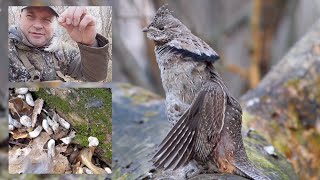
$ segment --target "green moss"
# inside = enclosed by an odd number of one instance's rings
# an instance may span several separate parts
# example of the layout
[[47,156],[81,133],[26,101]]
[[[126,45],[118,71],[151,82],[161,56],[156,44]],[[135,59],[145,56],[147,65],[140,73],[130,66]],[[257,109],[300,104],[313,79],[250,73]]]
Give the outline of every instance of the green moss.
[[250,160],[251,161],[256,163],[259,164],[260,167],[270,169],[276,169],[275,165],[270,162],[265,158],[259,154],[255,150],[250,147],[252,146],[245,145],[246,150],[248,157]]
[[[88,137],[91,136],[97,137],[100,143],[101,144],[97,147],[102,149],[104,153],[104,157],[111,161],[112,157],[112,142],[108,142],[107,138],[107,134],[109,134],[111,138],[112,130],[112,94],[110,90],[102,88],[73,88],[63,92],[66,93],[65,98],[55,95],[50,95],[46,92],[50,89],[40,89],[37,93],[36,91],[36,96],[41,97],[50,108],[55,109],[60,112],[64,114],[67,121],[71,123],[76,132],[76,136],[74,141],[79,144],[86,147],[88,146]],[[91,107],[93,108],[86,109],[86,103],[88,103],[91,98],[95,98],[103,102],[103,106],[99,108]],[[62,91],[67,89],[60,89],[62,93]]]
[[285,83],[285,87],[298,87],[299,84],[301,79],[291,79],[289,80]]
[[49,94],[45,91],[49,91],[49,89],[47,88],[40,88],[39,91],[36,92],[36,97],[39,97],[43,99],[45,103],[46,104],[51,108],[58,109],[62,111],[63,112],[67,113],[72,111],[72,109],[69,104],[68,101],[66,101],[57,96],[51,95],[53,94]]
[[127,84],[121,84],[118,86],[124,94],[124,96],[130,99],[132,99],[132,103],[136,105],[138,104],[142,104],[148,102],[152,100],[159,99],[163,99],[158,95],[157,95],[147,90]]
[[249,127],[249,126],[254,120],[255,119],[254,116],[247,111],[243,111],[242,118],[242,122],[244,126]]
[[112,174],[112,179],[120,180],[124,180],[133,179],[129,177],[131,176],[127,173],[122,174],[120,169],[117,169],[113,171]]
[[[245,146],[246,152],[250,161],[257,165],[259,167],[265,171],[263,172],[277,172],[276,174],[280,176],[281,178],[286,180],[289,179],[289,176],[283,172],[292,172],[293,172],[292,168],[291,171],[281,171],[284,170],[280,168],[290,168],[279,164],[279,161],[281,164],[281,160],[279,160],[276,162],[271,162],[265,157],[261,154],[260,155],[259,151],[254,147],[258,145],[257,144],[253,144],[248,142],[248,140],[251,138],[246,138]],[[251,139],[252,141],[252,138]]]
[[274,141],[273,139],[272,143],[276,149],[277,149],[282,153],[286,155],[291,154],[291,150],[288,146],[287,144],[288,140],[285,136],[275,136],[278,138],[274,138]]

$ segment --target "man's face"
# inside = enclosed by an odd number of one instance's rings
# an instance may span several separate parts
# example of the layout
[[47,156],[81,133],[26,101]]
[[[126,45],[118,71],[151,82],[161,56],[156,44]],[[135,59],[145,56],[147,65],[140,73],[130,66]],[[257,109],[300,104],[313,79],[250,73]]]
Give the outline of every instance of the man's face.
[[56,17],[55,16],[49,7],[28,7],[24,9],[23,8],[20,19],[20,27],[23,33],[30,43],[37,47],[41,47],[48,43],[48,41],[52,38],[54,31],[54,22]]

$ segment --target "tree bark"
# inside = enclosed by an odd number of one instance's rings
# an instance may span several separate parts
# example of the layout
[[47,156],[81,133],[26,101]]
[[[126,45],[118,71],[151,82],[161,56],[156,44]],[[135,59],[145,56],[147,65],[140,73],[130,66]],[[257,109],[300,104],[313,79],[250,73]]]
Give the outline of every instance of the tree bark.
[[244,95],[241,99],[242,106],[244,110],[244,116],[243,121],[245,126],[253,128],[263,133],[265,138],[270,142],[291,161],[296,171],[302,179],[315,179],[320,176],[320,86],[320,21],[318,21],[311,29],[265,77],[257,87]]

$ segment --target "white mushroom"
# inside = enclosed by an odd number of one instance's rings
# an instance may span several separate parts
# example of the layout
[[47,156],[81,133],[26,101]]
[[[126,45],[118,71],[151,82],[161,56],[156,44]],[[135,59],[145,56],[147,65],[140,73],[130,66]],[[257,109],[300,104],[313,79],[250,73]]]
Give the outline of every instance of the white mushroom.
[[276,154],[274,146],[270,145],[271,146],[265,146],[263,147],[266,152],[270,155],[275,156],[277,156],[277,154]]
[[27,93],[28,92],[28,88],[16,88],[15,91],[16,94],[18,94],[22,95]]
[[22,126],[20,122],[12,118],[10,114],[9,113],[9,118],[8,116],[9,121],[9,125],[11,125],[17,128],[21,128]]
[[34,101],[31,94],[29,93],[27,93],[25,97],[26,99],[27,104],[31,106],[34,106],[34,104],[35,106]]
[[8,115],[8,120],[9,124],[12,124],[13,123],[13,119],[10,113]]
[[34,131],[29,132],[29,136],[30,138],[34,138],[38,137],[42,130],[43,129],[42,126],[39,125],[38,127],[33,130]]
[[8,125],[8,130],[10,131],[14,130],[14,126],[12,125]]
[[28,128],[32,126],[32,123],[31,118],[25,115],[23,115],[20,119],[20,123],[26,127],[28,127]]
[[55,156],[55,140],[54,139],[50,139],[48,143],[48,156],[51,158]]
[[69,129],[70,128],[70,124],[65,120],[62,118],[56,113],[55,112],[52,119],[56,121],[63,127],[66,129]]
[[53,132],[49,125],[47,120],[45,118],[42,122],[42,126],[45,131],[50,135],[54,134],[53,133]]
[[111,174],[112,172],[112,170],[108,167],[106,167],[104,168],[107,173],[107,174]]
[[90,136],[88,139],[89,143],[89,147],[95,147],[99,145],[99,140],[95,137]]
[[51,127],[55,134],[58,130],[59,126],[59,125],[54,119],[50,119],[50,118],[48,115],[47,118],[46,118],[48,122],[48,123]]
[[69,135],[70,136],[68,136],[64,138],[60,139],[63,143],[68,144],[66,145],[70,144],[70,143],[75,136],[75,131],[71,131]]
[[70,127],[70,123],[67,122],[67,121],[60,117],[58,120],[59,124],[66,129],[69,129]]
[[83,167],[84,172],[87,174],[93,174],[93,173],[89,168],[85,167]]
[[30,92],[35,92],[39,91],[39,87],[30,87],[28,88]]

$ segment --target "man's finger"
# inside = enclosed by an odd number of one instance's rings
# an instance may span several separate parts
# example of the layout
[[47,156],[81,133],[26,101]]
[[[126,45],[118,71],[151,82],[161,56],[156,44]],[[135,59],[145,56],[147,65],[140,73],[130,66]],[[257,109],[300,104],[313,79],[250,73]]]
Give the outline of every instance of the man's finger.
[[73,17],[73,24],[74,26],[78,26],[80,22],[82,17],[87,13],[87,9],[84,7],[77,7],[75,10]]
[[59,22],[59,25],[63,26],[65,29],[68,25],[67,26],[66,22]]
[[68,34],[71,30],[72,31],[73,26],[68,25],[66,22],[62,22],[64,23],[59,23],[60,25],[68,31]]
[[64,18],[65,18],[65,22],[69,25],[72,24],[73,20],[73,15],[76,8],[77,7],[71,7],[67,8],[63,14]]
[[60,14],[58,20],[60,23],[65,22],[66,22],[66,17],[68,13],[69,8],[68,8],[64,10],[63,13]]
[[60,23],[64,23],[65,21],[65,16],[59,15],[58,22]]
[[94,26],[96,22],[95,21],[94,17],[88,14],[84,16],[79,25],[79,31],[81,31],[81,32],[88,26]]

